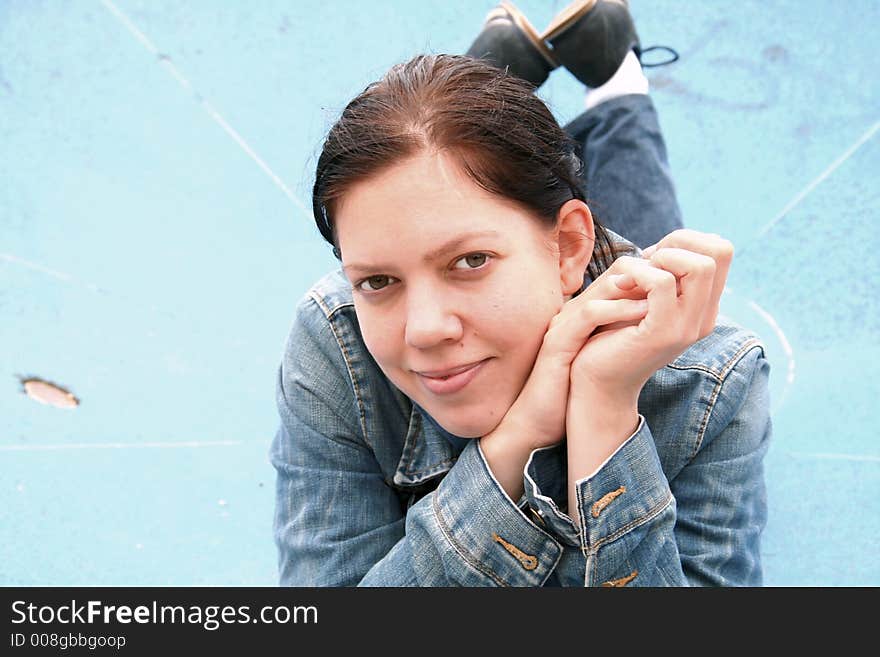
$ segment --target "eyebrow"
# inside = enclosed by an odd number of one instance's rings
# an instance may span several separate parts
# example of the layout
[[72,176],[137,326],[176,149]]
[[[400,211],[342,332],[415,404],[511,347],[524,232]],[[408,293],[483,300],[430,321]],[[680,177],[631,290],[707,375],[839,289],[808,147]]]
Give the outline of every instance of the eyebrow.
[[[423,263],[429,263],[438,259],[445,254],[460,247],[465,243],[473,239],[480,237],[499,237],[503,234],[495,230],[483,230],[464,233],[448,241],[439,247],[427,253],[423,258]],[[370,271],[386,269],[393,269],[392,265],[379,264],[375,265],[361,264],[349,264],[342,267],[346,272],[357,271]]]

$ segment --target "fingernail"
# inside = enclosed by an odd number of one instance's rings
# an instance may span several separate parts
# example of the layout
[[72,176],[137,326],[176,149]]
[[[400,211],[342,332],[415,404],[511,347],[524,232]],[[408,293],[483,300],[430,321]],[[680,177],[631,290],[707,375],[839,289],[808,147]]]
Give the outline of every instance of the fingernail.
[[656,245],[652,245],[641,251],[643,252],[642,253],[642,257],[646,258],[650,258],[654,253],[657,250]]
[[621,283],[627,278],[627,274],[616,274],[608,276],[613,284],[621,288]]

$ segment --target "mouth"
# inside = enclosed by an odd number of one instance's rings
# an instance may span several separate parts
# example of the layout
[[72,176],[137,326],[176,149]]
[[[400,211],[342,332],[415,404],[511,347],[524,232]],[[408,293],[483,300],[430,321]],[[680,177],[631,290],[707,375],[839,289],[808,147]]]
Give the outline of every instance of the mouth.
[[417,372],[422,383],[429,391],[435,394],[449,394],[460,391],[477,376],[489,359],[488,358],[478,362],[444,371],[426,372]]
[[483,361],[476,361],[455,367],[442,370],[426,371],[415,371],[421,375],[429,378],[440,379],[444,379],[465,371],[477,365]]

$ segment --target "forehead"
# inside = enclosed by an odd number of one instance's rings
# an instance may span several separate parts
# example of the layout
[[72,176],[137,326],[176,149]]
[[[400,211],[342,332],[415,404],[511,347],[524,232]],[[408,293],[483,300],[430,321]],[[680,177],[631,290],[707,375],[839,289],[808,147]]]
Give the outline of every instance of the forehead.
[[364,260],[370,261],[397,253],[404,248],[424,254],[444,242],[467,233],[484,232],[483,237],[509,240],[534,239],[537,222],[515,203],[492,194],[480,187],[468,177],[447,153],[425,152],[355,184],[346,193],[337,205],[334,219],[343,259],[346,263]]

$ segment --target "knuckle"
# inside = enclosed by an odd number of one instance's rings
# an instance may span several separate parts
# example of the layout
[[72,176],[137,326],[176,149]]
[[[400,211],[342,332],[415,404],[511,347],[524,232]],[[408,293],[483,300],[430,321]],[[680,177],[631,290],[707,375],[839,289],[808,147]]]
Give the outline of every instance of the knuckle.
[[656,281],[657,285],[667,287],[676,285],[676,279],[675,275],[668,271],[659,269],[657,269],[652,273]]
[[716,260],[710,256],[700,255],[696,258],[696,267],[699,273],[712,276],[715,273],[717,266]]
[[731,241],[716,233],[706,233],[705,238],[707,249],[716,259],[722,259],[732,257],[734,251],[734,247]]
[[590,299],[583,304],[579,309],[579,316],[583,319],[589,320],[591,316],[594,316],[599,308],[599,301],[595,299]]
[[722,238],[720,248],[720,256],[726,260],[732,259],[734,255],[735,249],[733,243],[728,240]]
[[612,263],[612,267],[624,268],[628,268],[636,263],[641,262],[642,259],[627,255],[621,255]]

